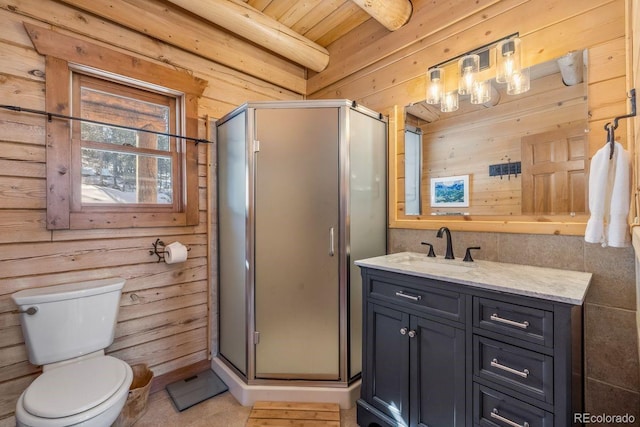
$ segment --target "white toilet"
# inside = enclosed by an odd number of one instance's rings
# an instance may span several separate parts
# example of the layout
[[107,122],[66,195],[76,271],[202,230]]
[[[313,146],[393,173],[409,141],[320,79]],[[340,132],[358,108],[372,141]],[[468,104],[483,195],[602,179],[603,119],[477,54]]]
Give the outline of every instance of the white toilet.
[[16,408],[17,426],[46,427],[69,426],[89,426],[108,427],[115,421],[125,404],[133,377],[132,369],[126,362],[104,354],[104,349],[113,342],[121,292],[126,280],[119,278],[106,279],[23,290],[12,295],[12,299],[19,306],[22,329],[30,361],[34,365],[43,365],[43,371],[20,396]]

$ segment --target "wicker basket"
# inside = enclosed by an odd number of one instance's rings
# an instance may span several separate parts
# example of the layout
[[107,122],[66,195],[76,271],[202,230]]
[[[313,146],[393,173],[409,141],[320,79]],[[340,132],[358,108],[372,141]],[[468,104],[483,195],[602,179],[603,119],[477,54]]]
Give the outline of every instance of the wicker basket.
[[132,366],[133,374],[133,379],[126,402],[119,416],[111,427],[129,427],[139,420],[142,415],[146,412],[150,386],[153,378],[153,373],[146,364],[137,364]]

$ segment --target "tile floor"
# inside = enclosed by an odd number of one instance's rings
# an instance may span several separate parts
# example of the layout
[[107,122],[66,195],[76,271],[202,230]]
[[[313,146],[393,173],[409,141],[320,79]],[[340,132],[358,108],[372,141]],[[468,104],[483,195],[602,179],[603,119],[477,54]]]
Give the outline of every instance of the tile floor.
[[[228,391],[198,404],[181,412],[176,410],[167,392],[163,390],[149,396],[147,411],[139,421],[135,423],[135,427],[156,427],[160,426],[167,427],[244,427],[249,416],[251,408],[241,406]],[[355,406],[347,410],[341,410],[341,427],[357,427]]]

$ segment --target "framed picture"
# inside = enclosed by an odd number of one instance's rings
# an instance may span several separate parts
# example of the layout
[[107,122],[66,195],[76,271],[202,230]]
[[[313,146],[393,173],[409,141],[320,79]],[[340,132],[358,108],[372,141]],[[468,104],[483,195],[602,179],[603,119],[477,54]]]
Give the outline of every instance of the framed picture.
[[469,207],[469,175],[456,176],[435,178],[431,178],[430,198],[432,207]]

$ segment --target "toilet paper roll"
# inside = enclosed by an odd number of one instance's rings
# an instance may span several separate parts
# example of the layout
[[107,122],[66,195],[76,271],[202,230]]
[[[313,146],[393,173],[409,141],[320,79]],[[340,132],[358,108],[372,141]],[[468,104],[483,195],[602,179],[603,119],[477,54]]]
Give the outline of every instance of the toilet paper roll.
[[187,248],[179,242],[173,242],[165,247],[164,260],[166,264],[173,264],[187,261],[188,252]]

